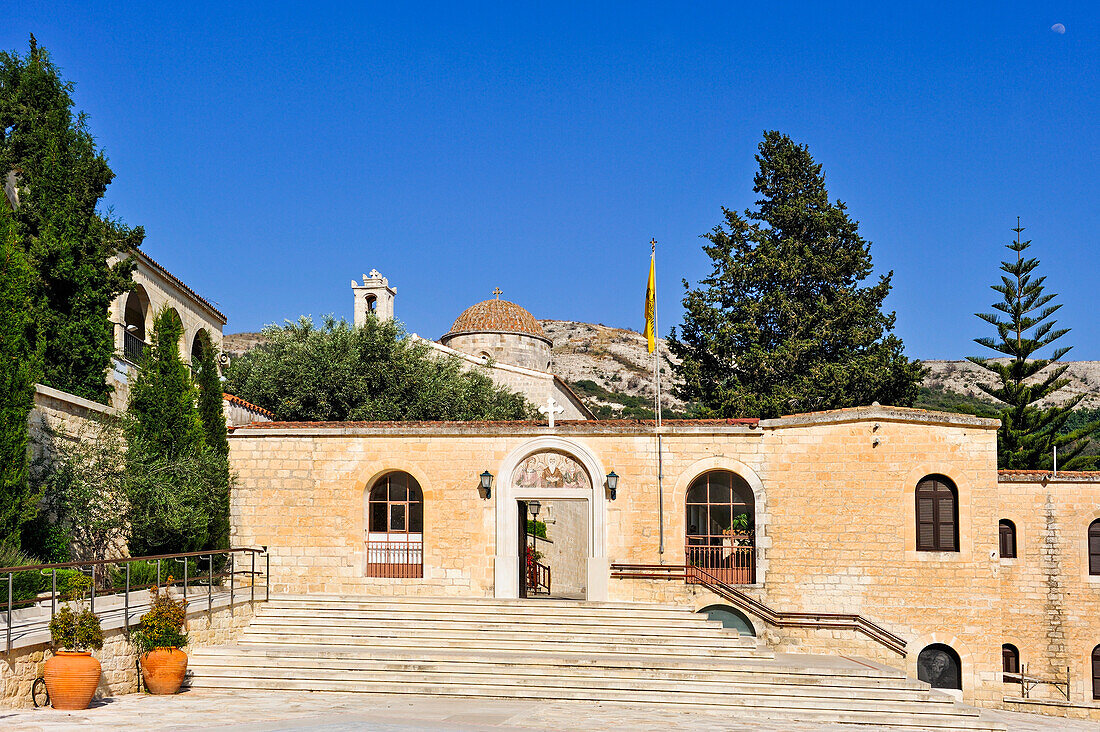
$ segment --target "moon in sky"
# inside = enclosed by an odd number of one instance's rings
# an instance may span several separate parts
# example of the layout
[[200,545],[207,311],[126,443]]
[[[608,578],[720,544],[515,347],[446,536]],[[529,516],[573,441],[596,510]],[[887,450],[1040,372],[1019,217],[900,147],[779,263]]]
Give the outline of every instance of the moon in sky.
[[1065,26],[1059,22],[1051,26],[1052,31],[1058,34],[1065,34],[1066,30]]

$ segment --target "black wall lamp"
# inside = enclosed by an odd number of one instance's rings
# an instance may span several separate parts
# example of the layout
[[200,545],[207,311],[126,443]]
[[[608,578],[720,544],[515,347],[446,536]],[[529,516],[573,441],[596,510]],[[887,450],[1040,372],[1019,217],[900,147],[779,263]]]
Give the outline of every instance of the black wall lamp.
[[491,489],[494,476],[486,469],[480,476],[480,486],[485,492],[485,498],[491,498]]
[[617,484],[620,477],[612,470],[606,477],[611,500],[615,500],[617,493]]

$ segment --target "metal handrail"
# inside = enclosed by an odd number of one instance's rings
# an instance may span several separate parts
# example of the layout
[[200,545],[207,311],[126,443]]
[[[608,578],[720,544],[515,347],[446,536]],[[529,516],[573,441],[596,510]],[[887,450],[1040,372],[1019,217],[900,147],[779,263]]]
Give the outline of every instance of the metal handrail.
[[[95,613],[96,585],[96,569],[108,565],[126,565],[124,588],[107,587],[108,590],[123,589],[124,629],[129,634],[130,624],[130,593],[135,590],[150,588],[154,585],[148,584],[135,587],[131,586],[130,565],[137,562],[157,563],[157,581],[155,585],[158,589],[162,586],[162,561],[175,560],[184,564],[183,593],[186,600],[188,585],[190,581],[207,581],[207,613],[212,612],[214,580],[229,578],[229,609],[232,616],[236,597],[235,580],[237,576],[248,576],[250,586],[249,602],[255,602],[256,576],[264,576],[264,602],[270,597],[270,555],[267,546],[258,548],[247,547],[111,559],[28,565],[0,568],[0,575],[7,573],[6,653],[11,654],[14,604],[14,577],[17,573],[38,572],[51,575],[50,603],[51,621],[56,613],[57,601],[57,570],[64,569],[90,570],[92,579],[90,595],[89,609]],[[187,572],[189,558],[208,559],[206,577],[188,580]],[[238,553],[251,555],[251,570],[237,570],[235,557]],[[229,572],[214,573],[214,556],[226,555]],[[266,562],[264,572],[256,572],[255,561],[257,555],[264,555]],[[42,600],[38,597],[20,602],[20,606],[34,606]]]
[[742,609],[754,614],[766,623],[778,627],[798,627],[835,630],[852,630],[865,635],[903,657],[907,656],[905,640],[858,614],[795,612],[777,611],[712,575],[705,568],[667,565],[621,564],[611,564],[612,577],[621,579],[638,578],[684,579],[690,570],[694,584],[701,584],[712,592]]

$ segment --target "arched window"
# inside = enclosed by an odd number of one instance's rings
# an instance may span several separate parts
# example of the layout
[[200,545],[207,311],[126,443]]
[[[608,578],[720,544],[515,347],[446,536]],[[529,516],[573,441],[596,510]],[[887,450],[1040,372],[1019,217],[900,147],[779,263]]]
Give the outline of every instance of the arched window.
[[1100,575],[1100,519],[1093,521],[1089,528],[1088,535],[1089,575]]
[[[1002,644],[1002,668],[1005,675],[1020,673],[1020,660],[1018,648],[1011,644]],[[1005,682],[1009,681],[1006,677]]]
[[1092,672],[1093,700],[1100,700],[1100,644],[1093,649],[1091,658],[1092,662]]
[[695,478],[686,494],[686,559],[688,580],[717,580],[732,584],[753,584],[755,579],[754,497],[751,488],[743,478],[729,470],[714,470]]
[[374,295],[366,295],[366,301],[367,313],[377,315],[377,297]]
[[1017,556],[1016,535],[1016,529],[1013,522],[1006,519],[999,520],[999,553],[1001,558],[1014,558]]
[[916,549],[922,551],[959,551],[958,532],[957,492],[953,483],[947,478],[941,475],[932,475],[921,480],[915,491],[917,536]]
[[394,472],[381,477],[371,488],[368,495],[367,518],[367,576],[376,577],[419,578],[423,576],[423,496],[421,488],[414,477],[404,472]]
[[126,296],[123,320],[123,354],[126,359],[134,363],[140,363],[146,344],[146,316],[148,305],[143,288],[138,288],[129,292]]
[[949,646],[942,644],[932,644],[923,649],[917,659],[918,673],[918,679],[930,684],[933,688],[952,689],[961,689],[961,662],[957,653]]
[[718,621],[722,623],[724,628],[737,630],[740,635],[756,637],[756,632],[749,618],[738,609],[725,605],[710,605],[697,612],[706,614],[708,620]]

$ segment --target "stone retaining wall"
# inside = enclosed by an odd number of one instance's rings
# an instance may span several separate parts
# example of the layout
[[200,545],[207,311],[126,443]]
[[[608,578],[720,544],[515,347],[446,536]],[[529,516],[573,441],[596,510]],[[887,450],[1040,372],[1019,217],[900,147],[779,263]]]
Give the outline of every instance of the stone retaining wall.
[[[0,708],[19,708],[32,707],[31,688],[35,679],[44,675],[45,661],[53,655],[48,643],[14,648],[10,656],[0,655]],[[123,628],[104,630],[104,647],[92,654],[102,664],[102,673],[96,699],[138,692],[137,654],[127,641]],[[232,643],[254,616],[253,608],[247,601],[233,606],[231,615],[227,604],[209,611],[196,609],[188,613],[186,630],[190,643],[184,650],[188,652],[195,648]]]

